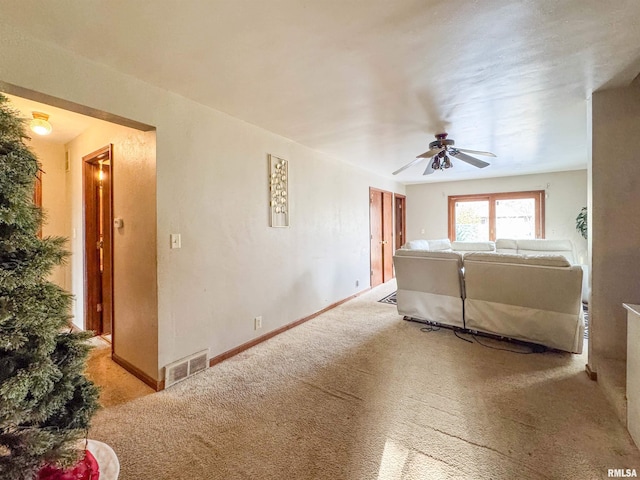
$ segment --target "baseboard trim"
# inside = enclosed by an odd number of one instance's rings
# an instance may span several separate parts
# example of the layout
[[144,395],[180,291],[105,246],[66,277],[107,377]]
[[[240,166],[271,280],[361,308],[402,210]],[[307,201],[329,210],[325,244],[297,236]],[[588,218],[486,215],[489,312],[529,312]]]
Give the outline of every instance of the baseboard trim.
[[212,358],[209,361],[209,367],[213,366],[265,341],[270,339],[286,331],[302,324],[334,308],[371,290],[371,286],[355,294],[334,303],[310,315],[294,321],[238,346]]
[[595,381],[597,381],[597,372],[593,371],[588,363],[585,366],[585,371],[590,380]]
[[120,366],[139,379],[156,391],[164,390],[164,380],[157,381],[127,361],[118,356],[114,353],[112,353],[112,360]]

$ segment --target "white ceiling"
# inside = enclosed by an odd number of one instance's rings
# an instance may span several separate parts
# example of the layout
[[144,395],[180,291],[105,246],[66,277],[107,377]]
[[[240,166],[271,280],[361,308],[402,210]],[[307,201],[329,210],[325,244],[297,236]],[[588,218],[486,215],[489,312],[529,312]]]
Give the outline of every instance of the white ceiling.
[[387,176],[425,150],[436,132],[446,129],[459,147],[491,151],[498,155],[483,171],[457,161],[453,170],[422,177],[426,161],[397,176],[402,182],[439,181],[587,168],[587,99],[595,89],[627,85],[640,71],[640,1],[634,0],[267,0],[94,0],[74,1],[8,0],[0,3],[0,20],[30,35],[225,112],[343,160]]

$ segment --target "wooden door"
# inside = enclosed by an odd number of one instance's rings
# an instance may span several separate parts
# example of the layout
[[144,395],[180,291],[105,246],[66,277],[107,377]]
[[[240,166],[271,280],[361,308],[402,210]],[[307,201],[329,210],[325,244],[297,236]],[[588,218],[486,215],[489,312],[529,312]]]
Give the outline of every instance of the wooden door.
[[394,247],[396,250],[406,243],[406,197],[403,195],[395,194],[395,243]]
[[371,258],[371,286],[374,287],[383,283],[383,277],[384,273],[383,266],[383,248],[382,239],[383,235],[382,204],[382,196],[379,190],[370,189],[370,228],[371,250],[370,256]]
[[371,255],[371,286],[374,287],[380,284],[388,281],[394,277],[393,264],[393,197],[392,193],[372,188],[370,188],[370,233]]
[[85,258],[85,329],[94,331],[98,335],[112,333],[113,305],[112,214],[112,167],[111,146],[108,146],[83,157]]

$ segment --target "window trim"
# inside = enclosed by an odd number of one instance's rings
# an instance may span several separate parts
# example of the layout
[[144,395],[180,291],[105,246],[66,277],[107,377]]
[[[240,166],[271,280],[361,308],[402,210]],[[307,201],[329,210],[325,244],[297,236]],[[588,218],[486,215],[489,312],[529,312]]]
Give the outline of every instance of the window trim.
[[490,241],[496,241],[495,232],[496,227],[495,208],[496,201],[503,200],[512,199],[533,198],[535,202],[535,207],[537,214],[535,220],[535,239],[545,239],[545,190],[535,190],[533,191],[507,192],[484,194],[458,195],[448,196],[448,234],[450,241],[456,241],[455,222],[455,206],[456,202],[465,201],[476,201],[485,200],[489,202],[489,237]]

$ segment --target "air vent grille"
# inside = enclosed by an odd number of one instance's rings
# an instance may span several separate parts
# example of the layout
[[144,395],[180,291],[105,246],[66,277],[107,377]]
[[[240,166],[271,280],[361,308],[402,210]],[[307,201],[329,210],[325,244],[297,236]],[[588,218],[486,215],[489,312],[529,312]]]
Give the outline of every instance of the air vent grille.
[[207,368],[207,358],[206,353],[204,355],[200,355],[189,360],[189,374],[193,374],[201,371]]
[[179,360],[170,364],[165,367],[165,388],[170,386],[188,377],[206,369],[208,365],[208,352],[205,350]]

